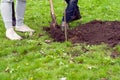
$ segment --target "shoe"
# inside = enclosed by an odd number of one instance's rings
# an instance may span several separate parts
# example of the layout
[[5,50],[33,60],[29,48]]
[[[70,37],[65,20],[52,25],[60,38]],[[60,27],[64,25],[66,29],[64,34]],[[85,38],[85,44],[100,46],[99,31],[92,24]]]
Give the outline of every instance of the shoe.
[[34,32],[36,31],[32,29],[25,25],[21,26],[16,26],[15,29],[16,31],[23,32]]
[[67,23],[63,21],[61,25],[61,30],[64,31],[65,29],[65,25],[67,30],[69,28],[68,23]]
[[10,28],[6,30],[6,37],[11,40],[21,40],[23,38],[17,34],[14,30],[13,28]]

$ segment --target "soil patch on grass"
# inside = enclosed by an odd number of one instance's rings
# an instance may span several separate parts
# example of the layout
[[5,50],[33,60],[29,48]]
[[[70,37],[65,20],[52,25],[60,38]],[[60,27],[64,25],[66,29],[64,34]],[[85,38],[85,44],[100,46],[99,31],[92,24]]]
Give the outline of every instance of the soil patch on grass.
[[[85,43],[93,45],[96,44],[106,43],[113,46],[120,43],[120,22],[118,21],[101,21],[96,20],[89,22],[85,24],[83,24],[74,28],[75,29],[71,29],[67,30],[68,41],[71,41],[73,43]],[[46,30],[54,40],[55,41],[61,42],[65,41],[65,38],[63,30],[62,32],[60,26],[58,26],[54,27],[44,28],[44,30]]]

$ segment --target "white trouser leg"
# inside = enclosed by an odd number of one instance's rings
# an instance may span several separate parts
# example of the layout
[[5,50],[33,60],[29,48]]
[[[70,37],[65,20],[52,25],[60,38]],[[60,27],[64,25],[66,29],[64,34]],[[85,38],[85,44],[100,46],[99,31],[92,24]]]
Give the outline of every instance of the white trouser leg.
[[16,26],[20,26],[24,25],[24,21],[23,23],[24,19],[24,15],[26,7],[26,0],[17,0],[16,5]]
[[5,25],[6,30],[7,29],[12,27],[12,0],[2,0],[1,3],[1,13],[3,20],[3,21]]

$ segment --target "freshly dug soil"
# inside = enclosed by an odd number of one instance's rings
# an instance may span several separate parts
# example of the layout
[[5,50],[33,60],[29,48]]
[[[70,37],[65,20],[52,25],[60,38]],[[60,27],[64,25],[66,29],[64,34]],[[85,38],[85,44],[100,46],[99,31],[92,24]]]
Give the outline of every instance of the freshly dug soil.
[[[70,29],[67,31],[68,33],[67,32],[68,36],[68,41],[71,41],[73,43],[82,43],[93,44],[91,45],[97,44],[106,43],[113,46],[117,44],[119,44],[120,40],[120,22],[118,21],[99,21],[95,20],[88,23],[84,24],[83,24],[73,29]],[[48,28],[44,28],[44,30],[46,30],[54,40],[55,41],[61,42],[65,41],[65,39],[64,32],[61,31],[60,26],[52,27],[52,26]]]

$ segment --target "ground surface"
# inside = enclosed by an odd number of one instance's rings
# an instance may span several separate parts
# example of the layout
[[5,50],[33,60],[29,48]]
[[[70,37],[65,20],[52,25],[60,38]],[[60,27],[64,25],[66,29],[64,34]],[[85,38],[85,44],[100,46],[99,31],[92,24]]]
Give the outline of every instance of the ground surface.
[[[84,24],[83,24],[73,29],[69,29],[68,32],[68,40],[72,42],[73,43],[84,43],[93,44],[97,44],[106,43],[113,46],[117,44],[119,44],[120,40],[120,22],[116,21],[99,21],[95,20],[88,23]],[[65,41],[64,33],[61,31],[59,26],[58,26],[55,28],[52,27],[46,30],[50,33],[50,34],[52,38],[54,38],[55,41],[61,42]]]
[[[58,80],[62,79],[71,80],[120,80],[120,55],[120,45],[116,45],[115,47],[110,47],[104,44],[100,45],[87,45],[83,43],[79,44],[70,44],[72,43],[68,41],[66,42],[50,42],[53,40],[49,35],[49,34],[44,31],[43,30],[43,26],[49,26],[49,22],[51,22],[50,8],[49,4],[49,0],[28,0],[27,4],[26,9],[25,17],[24,18],[25,24],[36,31],[33,35],[34,36],[29,36],[29,33],[23,33],[17,32],[19,35],[24,37],[24,39],[20,41],[12,41],[5,38],[5,31],[4,24],[2,20],[2,17],[0,15],[0,80]],[[70,23],[70,28],[75,29],[80,24],[85,24],[89,22],[94,20],[109,21],[120,21],[120,0],[88,0],[77,0],[79,1],[78,5],[79,5],[82,17],[82,19],[74,22]],[[53,0],[53,1],[55,8],[55,12],[58,24],[61,24],[61,20],[65,6],[64,0]],[[92,29],[94,28],[89,28]]]

